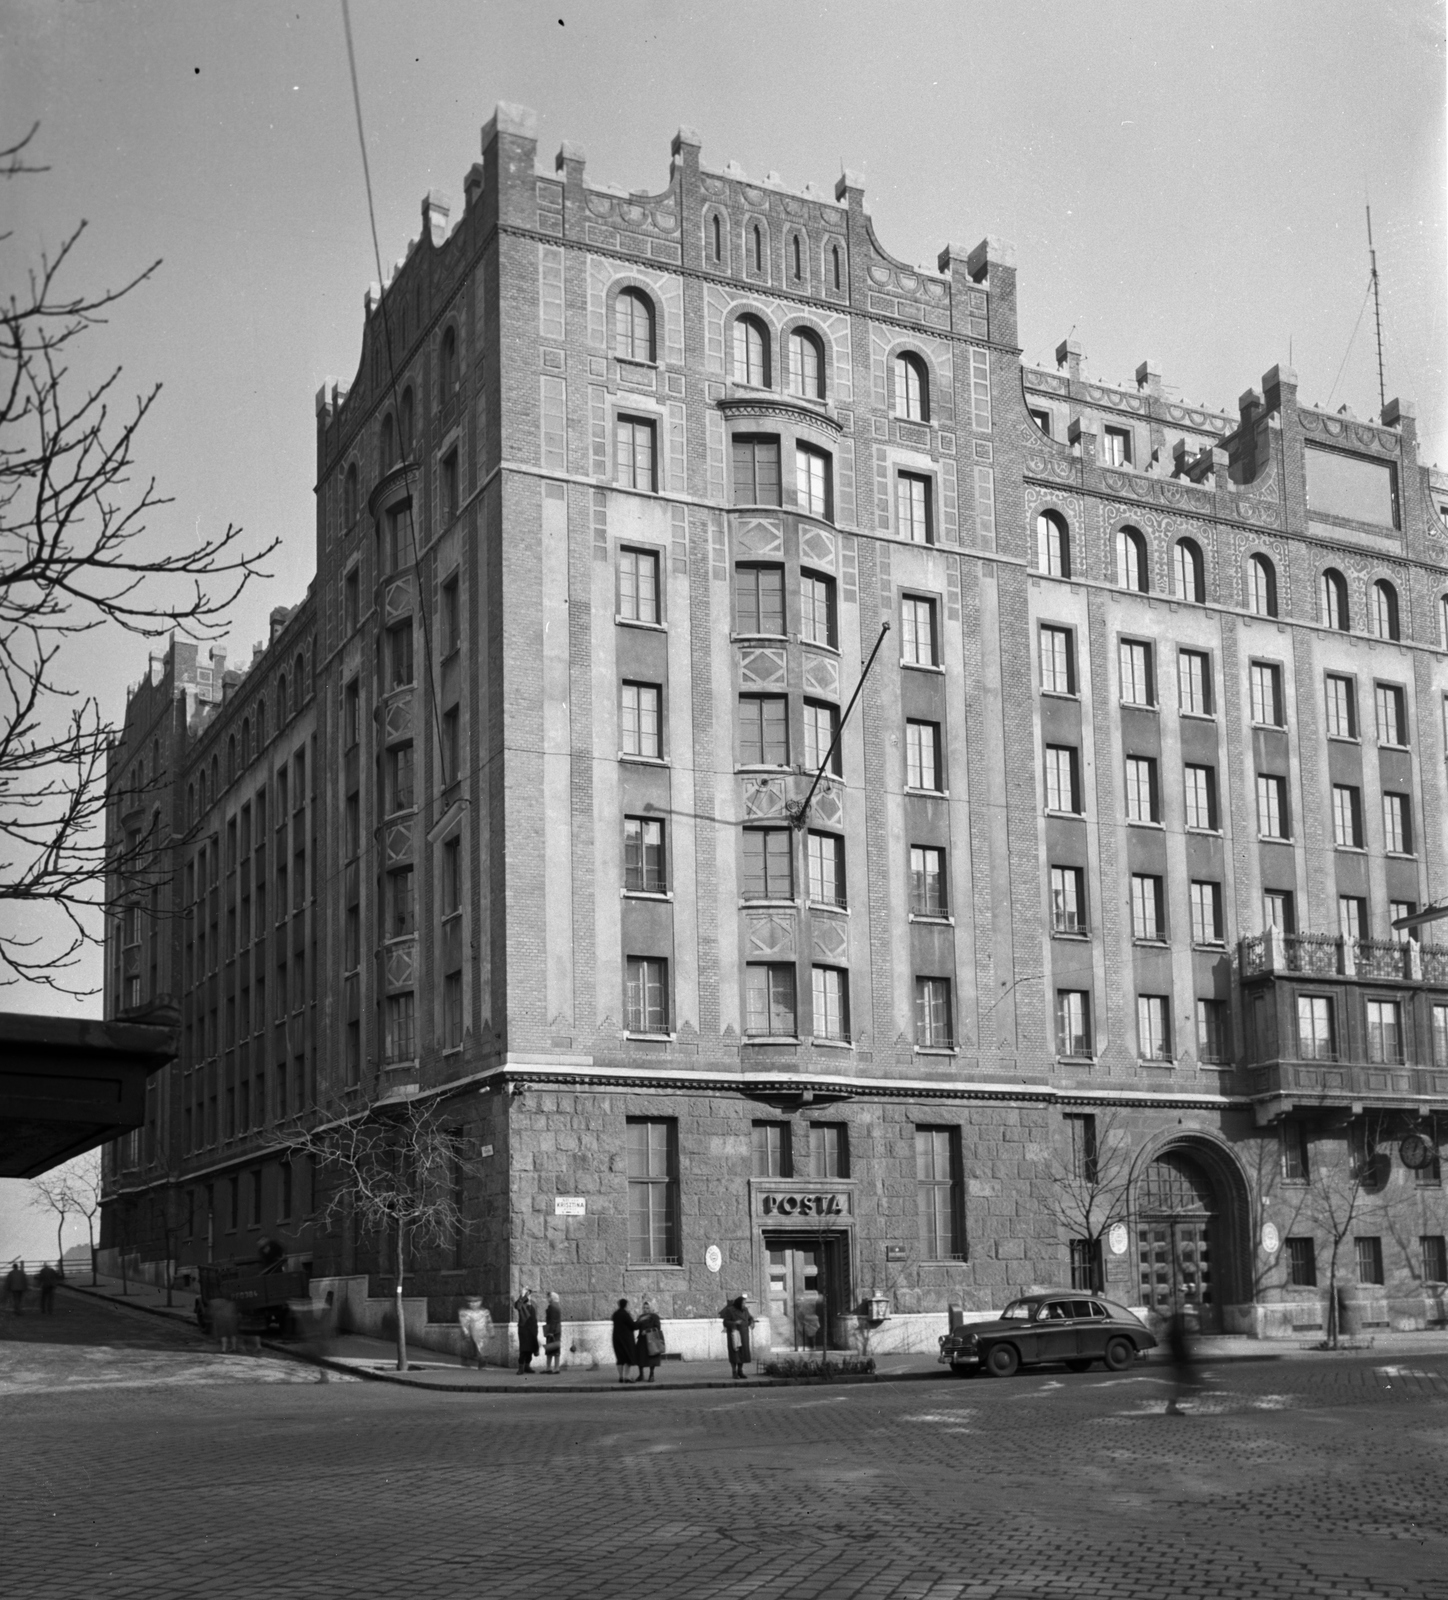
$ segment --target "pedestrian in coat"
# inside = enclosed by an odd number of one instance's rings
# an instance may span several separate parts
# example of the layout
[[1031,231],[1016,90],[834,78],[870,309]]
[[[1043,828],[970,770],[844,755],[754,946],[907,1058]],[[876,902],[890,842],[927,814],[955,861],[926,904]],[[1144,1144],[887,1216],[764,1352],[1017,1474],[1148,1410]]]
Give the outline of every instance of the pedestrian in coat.
[[1174,1308],[1166,1327],[1166,1342],[1175,1387],[1166,1407],[1167,1414],[1180,1415],[1190,1414],[1182,1409],[1181,1400],[1195,1398],[1201,1384],[1196,1371],[1196,1353],[1193,1347],[1196,1328],[1187,1307],[1179,1303]]
[[240,1349],[240,1319],[235,1302],[226,1297],[216,1297],[209,1302],[207,1307],[211,1332],[219,1341],[220,1349],[223,1353],[236,1352]]
[[750,1331],[756,1321],[747,1306],[748,1296],[740,1295],[725,1306],[722,1317],[732,1376],[737,1379],[745,1378],[744,1366],[752,1359]]
[[17,1258],[5,1278],[4,1285],[6,1293],[10,1297],[14,1314],[22,1314],[24,1294],[28,1286],[28,1281],[21,1262]]
[[538,1320],[536,1307],[531,1297],[533,1291],[525,1287],[514,1305],[517,1315],[518,1337],[519,1374],[531,1374],[533,1360],[539,1352]]
[[556,1291],[550,1291],[544,1314],[544,1335],[545,1373],[556,1373],[560,1372],[561,1354],[562,1322],[560,1296]]
[[55,1288],[62,1280],[61,1274],[47,1262],[43,1264],[37,1276],[37,1282],[40,1289],[40,1310],[42,1314],[54,1314]]
[[612,1342],[620,1384],[628,1381],[625,1375],[628,1368],[636,1364],[636,1344],[635,1321],[628,1308],[630,1302],[625,1298],[621,1298],[615,1311],[612,1315]]
[[643,1373],[647,1369],[647,1381],[653,1382],[666,1348],[661,1321],[650,1300],[646,1298],[642,1301],[641,1312],[635,1323],[636,1341],[636,1360],[641,1374],[634,1382],[643,1381]]

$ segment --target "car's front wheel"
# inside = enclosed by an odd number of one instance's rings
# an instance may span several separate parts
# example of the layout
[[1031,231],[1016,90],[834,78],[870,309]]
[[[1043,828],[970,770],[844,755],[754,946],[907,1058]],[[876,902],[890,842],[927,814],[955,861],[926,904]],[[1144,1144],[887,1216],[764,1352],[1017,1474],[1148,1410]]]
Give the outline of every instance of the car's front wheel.
[[1015,1373],[1019,1365],[1019,1354],[1015,1347],[1009,1344],[999,1344],[992,1347],[987,1354],[985,1364],[991,1375],[997,1377],[1008,1377]]
[[1129,1339],[1117,1338],[1109,1341],[1104,1354],[1105,1366],[1114,1371],[1121,1371],[1130,1366],[1135,1358],[1135,1348]]
[[1078,1373],[1087,1371],[1093,1364],[1093,1358],[1077,1358],[1065,1361],[1065,1365],[1069,1371]]

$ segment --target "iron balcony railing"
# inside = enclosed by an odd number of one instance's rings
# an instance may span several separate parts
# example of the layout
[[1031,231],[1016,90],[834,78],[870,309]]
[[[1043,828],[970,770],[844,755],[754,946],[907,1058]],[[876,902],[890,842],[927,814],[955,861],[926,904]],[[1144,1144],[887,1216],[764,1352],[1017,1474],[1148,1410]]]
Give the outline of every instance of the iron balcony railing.
[[1448,946],[1421,945],[1414,941],[1356,939],[1346,936],[1312,933],[1294,934],[1273,929],[1239,940],[1239,970],[1242,978],[1275,973],[1327,978],[1342,977],[1448,986]]

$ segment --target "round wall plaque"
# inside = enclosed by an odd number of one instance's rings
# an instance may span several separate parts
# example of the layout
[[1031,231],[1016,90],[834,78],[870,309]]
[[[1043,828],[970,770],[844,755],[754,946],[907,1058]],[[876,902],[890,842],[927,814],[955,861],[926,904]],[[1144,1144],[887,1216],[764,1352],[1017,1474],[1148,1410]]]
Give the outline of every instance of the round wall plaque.
[[1111,1251],[1114,1255],[1124,1255],[1128,1248],[1128,1232],[1126,1226],[1120,1222],[1111,1227],[1108,1234],[1108,1244]]
[[705,1263],[708,1270],[712,1273],[717,1273],[722,1269],[723,1254],[717,1245],[710,1245],[706,1251],[705,1256]]
[[1265,1222],[1262,1227],[1261,1234],[1261,1246],[1264,1252],[1272,1255],[1278,1251],[1280,1244],[1280,1238],[1278,1230],[1275,1225],[1270,1222]]

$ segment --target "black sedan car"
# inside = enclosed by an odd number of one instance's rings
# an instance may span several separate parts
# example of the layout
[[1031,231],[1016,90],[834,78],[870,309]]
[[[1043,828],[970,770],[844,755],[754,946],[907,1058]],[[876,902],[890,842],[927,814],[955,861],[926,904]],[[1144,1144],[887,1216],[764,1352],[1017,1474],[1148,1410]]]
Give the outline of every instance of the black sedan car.
[[1085,1371],[1098,1359],[1113,1371],[1128,1368],[1140,1353],[1157,1345],[1157,1339],[1132,1312],[1103,1298],[1078,1291],[1051,1291],[1022,1297],[1007,1305],[997,1320],[963,1325],[940,1338],[940,1361],[959,1374],[983,1369],[995,1376],[1008,1377],[1023,1365],[1062,1363],[1071,1371]]

